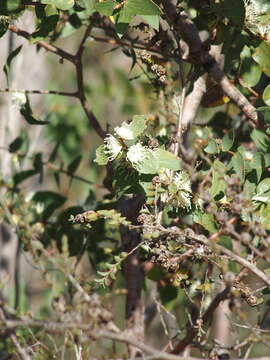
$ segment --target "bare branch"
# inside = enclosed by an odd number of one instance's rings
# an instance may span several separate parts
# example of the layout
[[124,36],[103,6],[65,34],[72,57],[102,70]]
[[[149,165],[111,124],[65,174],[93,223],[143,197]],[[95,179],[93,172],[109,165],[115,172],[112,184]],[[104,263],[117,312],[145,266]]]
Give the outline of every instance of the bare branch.
[[85,42],[89,35],[90,35],[92,27],[88,26],[85,32],[81,42],[79,48],[75,57],[75,62],[74,62],[76,69],[77,83],[78,91],[77,95],[80,102],[88,119],[96,132],[102,139],[104,139],[106,135],[106,133],[101,127],[91,108],[89,103],[87,100],[84,89],[84,83],[83,70],[82,57],[84,49]]
[[[62,49],[55,46],[44,41],[37,41],[35,44],[40,46],[46,50],[55,54],[62,58],[74,63],[75,59],[75,56]],[[20,29],[14,25],[12,24],[10,24],[8,28],[11,31],[19,36],[21,36],[28,40],[30,40],[31,36],[32,35],[28,32]]]
[[68,92],[53,90],[35,90],[17,89],[12,89],[7,88],[3,89],[0,89],[0,93],[20,93],[27,94],[48,95],[56,95],[72,97],[76,97],[78,96],[77,92]]
[[[214,299],[212,301],[202,317],[201,320],[203,324],[207,323],[211,323],[215,310],[216,310],[220,303],[229,297],[231,289],[231,286],[227,286],[222,292],[218,293]],[[190,326],[188,328],[186,337],[183,339],[177,344],[172,352],[173,354],[177,354],[180,353],[193,341],[197,334],[199,330],[199,329],[197,322],[201,319],[197,318],[195,322]]]

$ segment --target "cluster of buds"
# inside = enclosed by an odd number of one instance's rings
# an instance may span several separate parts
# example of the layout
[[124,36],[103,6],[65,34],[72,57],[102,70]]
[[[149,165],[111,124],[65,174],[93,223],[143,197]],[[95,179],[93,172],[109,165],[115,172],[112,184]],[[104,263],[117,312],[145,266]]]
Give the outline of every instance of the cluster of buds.
[[148,70],[154,74],[157,78],[157,81],[161,84],[165,84],[166,80],[167,73],[165,67],[160,64],[158,64],[159,59],[155,57],[150,54],[145,50],[144,50],[139,53],[139,56],[142,62],[147,65]]

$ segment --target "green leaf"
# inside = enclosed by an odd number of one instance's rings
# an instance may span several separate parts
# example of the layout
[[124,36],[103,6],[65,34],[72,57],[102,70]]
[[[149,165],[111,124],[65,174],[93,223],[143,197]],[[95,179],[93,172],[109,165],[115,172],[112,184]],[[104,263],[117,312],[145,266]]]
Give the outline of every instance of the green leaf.
[[138,172],[132,169],[130,170],[123,166],[119,166],[115,169],[114,173],[113,184],[116,194],[117,198],[119,198],[124,194],[139,193],[143,193],[142,189],[139,187],[138,180]]
[[221,143],[222,149],[222,151],[227,152],[225,151],[229,151],[232,147],[234,143],[235,133],[233,128],[226,133],[222,139],[222,145]]
[[44,172],[43,169],[43,158],[42,160],[43,154],[41,153],[37,153],[34,158],[33,162],[33,166],[36,172],[39,173],[39,183],[42,183],[43,179]]
[[234,154],[231,160],[231,165],[233,169],[238,176],[242,181],[244,181],[245,175],[245,161],[241,153],[239,152],[238,152]]
[[75,173],[79,166],[82,159],[82,155],[78,155],[73,161],[71,161],[67,168],[68,173],[71,174]]
[[77,0],[76,2],[80,7],[85,8],[85,13],[86,15],[90,15],[94,12],[95,6],[95,0]]
[[160,16],[158,15],[142,15],[142,18],[154,29],[158,31],[159,31],[159,24]]
[[253,54],[253,58],[259,65],[261,69],[266,75],[270,76],[270,64],[269,60],[270,56],[270,46],[267,42],[263,41],[262,41],[258,47],[256,48],[254,53]]
[[95,10],[101,13],[102,15],[109,16],[113,15],[114,9],[114,8],[116,5],[115,1],[111,0],[106,0],[108,1],[105,1],[98,3],[94,6]]
[[251,51],[249,47],[245,46],[241,54],[241,60],[240,75],[244,82],[243,86],[248,85],[246,86],[252,87],[256,85],[259,82],[261,75],[262,72],[260,67],[251,56]]
[[263,100],[267,106],[270,106],[270,84],[264,89],[263,96]]
[[127,158],[131,163],[134,169],[136,169],[139,173],[144,174],[155,174],[159,172],[162,168],[170,169],[176,171],[180,169],[180,160],[173,154],[163,149],[152,150],[143,146],[139,143],[130,147],[127,153]]
[[221,193],[224,193],[227,187],[227,185],[224,179],[225,173],[226,175],[226,166],[218,160],[215,160],[212,168],[213,169],[212,184],[211,188],[209,190],[210,195],[214,198]]
[[32,201],[36,203],[42,204],[44,206],[44,210],[42,212],[42,218],[45,219],[51,216],[54,211],[65,203],[66,199],[67,198],[63,196],[58,193],[50,191],[37,191],[32,198]]
[[62,10],[67,10],[71,9],[74,5],[74,0],[41,0],[41,3],[44,4],[48,4],[53,5],[59,9]]
[[133,168],[142,174],[155,174],[158,172],[159,168],[159,164],[152,150],[143,146],[139,143],[130,147],[127,153],[127,158],[130,162]]
[[121,138],[125,140],[136,140],[139,136],[143,134],[144,130],[147,128],[146,121],[146,116],[142,115],[134,115],[132,121],[128,124],[127,122],[123,122],[121,126],[115,128],[115,133]]
[[256,147],[265,152],[268,150],[270,142],[269,141],[269,137],[261,131],[256,129],[254,129],[251,134],[251,137],[254,142],[256,146]]
[[261,225],[265,227],[266,230],[270,230],[270,205],[269,204],[261,206],[258,213],[260,217],[260,221]]
[[21,147],[23,143],[23,138],[19,136],[20,137],[18,137],[9,144],[9,151],[10,153],[14,153],[18,151]]
[[257,194],[262,194],[268,191],[270,191],[270,178],[266,178],[261,181],[257,187]]
[[0,38],[7,32],[8,28],[8,21],[0,20]]
[[14,186],[18,186],[17,185],[30,177],[31,177],[37,174],[37,171],[33,169],[29,169],[31,170],[25,170],[14,175],[13,178]]
[[219,153],[219,148],[215,140],[214,139],[210,139],[207,146],[204,149],[205,152],[211,154],[215,154]]
[[22,45],[21,45],[18,47],[10,53],[7,59],[7,61],[3,68],[5,75],[6,75],[7,83],[9,83],[8,79],[9,75],[9,71],[10,71],[11,64],[13,60],[20,52],[22,48]]
[[21,0],[1,0],[0,3],[0,15],[7,15],[13,12],[16,12],[21,6]]
[[37,30],[33,33],[32,33],[31,37],[34,41],[33,42],[41,40],[45,38],[49,35],[50,32],[54,31],[57,24],[59,18],[58,11],[55,6],[51,5],[47,5],[43,10],[42,8],[42,12],[40,15],[41,22],[40,23]]
[[124,6],[125,9],[131,13],[135,15],[161,15],[162,11],[161,11],[160,7],[151,0],[127,0],[127,1]]
[[154,150],[154,155],[158,164],[158,169],[160,170],[163,168],[165,168],[176,171],[180,170],[180,159],[176,156],[170,152],[160,148],[156,150]]
[[252,159],[249,164],[252,169],[255,169],[257,176],[257,181],[259,182],[263,171],[265,167],[265,161],[264,154],[260,152],[256,152],[255,154],[254,152]]
[[197,223],[204,227],[205,229],[211,233],[214,233],[218,231],[218,226],[214,218],[214,216],[213,214],[203,213],[197,213],[193,215],[193,221]]
[[232,240],[230,236],[224,235],[223,235],[219,236],[219,238],[218,243],[228,249],[231,250],[233,249],[232,242]]
[[29,98],[26,94],[26,99],[27,99],[26,103],[21,106],[20,111],[21,115],[23,115],[23,116],[27,122],[28,123],[32,125],[45,125],[50,123],[47,121],[45,121],[37,120],[34,116],[30,105]]
[[230,19],[234,24],[235,25],[241,27],[243,26],[245,18],[245,8],[244,1],[242,0],[237,1],[237,5],[236,6],[235,0],[228,0],[224,1],[224,15]]
[[124,6],[120,9],[119,14],[119,18],[118,16],[117,22],[122,23],[129,23],[135,15],[159,15],[162,13],[160,8],[151,0],[127,0]]
[[105,145],[100,145],[96,150],[96,157],[94,161],[95,162],[99,165],[107,165],[107,164],[109,161],[109,157],[105,152]]

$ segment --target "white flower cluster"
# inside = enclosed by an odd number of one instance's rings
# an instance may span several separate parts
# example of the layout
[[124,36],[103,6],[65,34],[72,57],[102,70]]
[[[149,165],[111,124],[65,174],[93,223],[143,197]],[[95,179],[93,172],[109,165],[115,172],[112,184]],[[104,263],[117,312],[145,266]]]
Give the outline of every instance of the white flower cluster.
[[117,138],[110,134],[108,134],[104,140],[104,152],[108,157],[109,161],[113,161],[120,153],[122,149],[122,145],[121,144]]
[[179,208],[190,209],[191,207],[191,200],[192,196],[191,183],[189,177],[187,173],[183,171],[179,171],[174,175],[173,179],[173,183],[175,184],[177,191],[175,192],[171,202],[173,206]]
[[270,24],[268,18],[263,20],[263,16],[270,16],[269,12],[270,10],[270,4],[268,1],[248,0],[244,0],[245,6],[246,16],[245,21],[248,28],[253,32],[263,37],[269,42],[270,42]]

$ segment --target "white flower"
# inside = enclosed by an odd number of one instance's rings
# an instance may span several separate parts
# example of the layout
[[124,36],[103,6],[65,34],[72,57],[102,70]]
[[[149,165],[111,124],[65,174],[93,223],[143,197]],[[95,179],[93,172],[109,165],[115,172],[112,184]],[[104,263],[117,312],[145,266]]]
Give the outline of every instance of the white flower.
[[11,97],[12,104],[20,106],[24,105],[27,101],[27,98],[24,92],[23,92],[15,91],[17,92],[12,92]]
[[181,171],[176,173],[173,179],[173,181],[177,187],[179,191],[185,191],[191,193],[191,183],[189,179],[188,174],[183,171]]
[[104,140],[104,147],[105,145],[104,153],[109,157],[109,161],[111,161],[115,159],[118,156],[122,149],[122,145],[121,144],[114,136],[109,134],[106,137]]
[[188,174],[183,171],[179,171],[174,175],[173,182],[176,185],[177,191],[175,192],[171,202],[172,205],[177,208],[183,208],[190,209],[191,207],[191,197],[192,199],[191,184]]
[[139,164],[144,161],[148,154],[148,149],[144,147],[139,143],[136,144],[130,147],[127,153],[127,159],[133,164]]
[[246,16],[245,22],[250,29],[252,31],[259,34],[261,36],[266,37],[269,42],[269,40],[270,26],[268,22],[263,19],[263,16],[267,14],[267,13],[270,9],[270,5],[269,2],[265,1],[260,1],[262,2],[251,0],[244,0]]
[[115,133],[121,138],[127,140],[133,140],[134,138],[134,136],[133,131],[129,123],[124,122],[120,127],[116,127],[115,129]]

